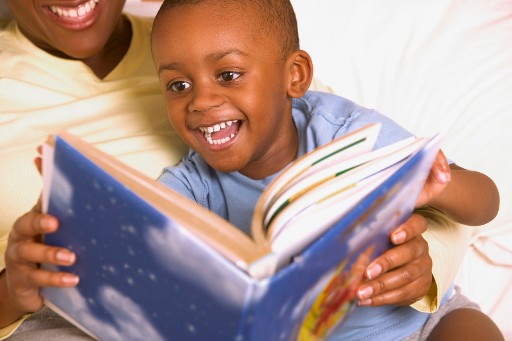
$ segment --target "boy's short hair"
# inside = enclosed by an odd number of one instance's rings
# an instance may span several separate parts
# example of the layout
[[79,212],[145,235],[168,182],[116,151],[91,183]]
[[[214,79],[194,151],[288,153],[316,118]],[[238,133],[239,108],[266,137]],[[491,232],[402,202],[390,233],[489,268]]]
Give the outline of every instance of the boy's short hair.
[[285,58],[291,53],[300,48],[297,22],[295,13],[292,5],[289,0],[165,0],[157,14],[157,16],[166,9],[176,7],[183,5],[192,5],[207,2],[215,4],[220,4],[227,3],[238,6],[242,9],[251,6],[260,14],[257,19],[262,30],[272,39],[276,39],[281,45],[283,49],[283,57]]

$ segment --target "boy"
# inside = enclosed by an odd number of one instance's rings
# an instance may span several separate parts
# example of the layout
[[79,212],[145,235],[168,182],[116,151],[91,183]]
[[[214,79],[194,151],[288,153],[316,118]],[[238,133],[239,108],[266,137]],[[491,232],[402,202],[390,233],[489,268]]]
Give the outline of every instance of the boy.
[[[296,20],[291,4],[286,0],[208,0],[200,1],[166,0],[156,18],[153,29],[153,56],[167,105],[169,119],[177,132],[192,150],[177,168],[168,168],[159,180],[229,220],[247,233],[255,203],[265,186],[292,161],[307,152],[337,137],[371,122],[382,122],[384,130],[378,140],[377,148],[409,136],[407,132],[385,117],[336,96],[312,92],[306,93],[312,78],[312,63],[308,54],[299,48]],[[493,219],[497,212],[499,196],[492,180],[480,173],[468,171],[453,165],[451,172],[441,154],[417,204],[433,206],[459,222],[469,225],[481,225]],[[399,339],[407,337],[417,338],[429,316],[407,307],[383,306],[358,309],[332,337],[336,339],[359,338]],[[459,309],[445,315],[452,320],[451,326],[433,331],[440,336],[457,337],[456,332],[467,332],[476,339],[480,336],[487,339],[502,338],[494,324],[476,310]],[[465,329],[456,330],[459,323]],[[428,330],[420,337],[428,337]],[[441,318],[438,313],[431,318]]]

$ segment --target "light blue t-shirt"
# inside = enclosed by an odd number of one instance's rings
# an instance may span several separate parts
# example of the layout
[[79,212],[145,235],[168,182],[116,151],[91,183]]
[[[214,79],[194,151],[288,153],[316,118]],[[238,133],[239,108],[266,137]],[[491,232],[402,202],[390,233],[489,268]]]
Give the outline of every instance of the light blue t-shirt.
[[[253,180],[237,172],[223,174],[211,168],[195,151],[190,151],[178,166],[166,168],[158,180],[228,220],[249,235],[252,214],[258,199],[264,189],[279,173],[274,174],[264,179]],[[344,98],[327,93],[308,91],[304,97],[293,100],[293,118],[298,131],[298,157],[341,136],[371,123],[381,122],[382,126],[375,147],[379,148],[412,135],[393,121],[373,110],[362,107]],[[409,307],[382,306],[384,307],[359,307],[328,340],[398,340],[411,334],[420,328],[428,318],[428,314],[419,312]]]

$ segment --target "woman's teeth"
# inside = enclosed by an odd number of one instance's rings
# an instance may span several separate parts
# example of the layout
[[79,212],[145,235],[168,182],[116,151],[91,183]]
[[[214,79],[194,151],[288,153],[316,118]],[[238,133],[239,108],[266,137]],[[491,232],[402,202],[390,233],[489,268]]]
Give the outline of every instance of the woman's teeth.
[[67,7],[54,6],[50,6],[49,9],[55,14],[60,17],[72,18],[81,17],[85,16],[95,8],[99,0],[89,0],[88,2],[75,8]]
[[212,133],[221,131],[221,130],[231,126],[232,124],[237,122],[237,120],[231,120],[233,121],[228,121],[219,123],[212,126],[206,127],[199,127],[199,130],[204,134],[204,138],[206,139],[209,144],[213,144],[218,145],[223,144],[231,140],[235,135],[234,133],[228,136],[222,137],[224,138],[214,140],[212,137]]

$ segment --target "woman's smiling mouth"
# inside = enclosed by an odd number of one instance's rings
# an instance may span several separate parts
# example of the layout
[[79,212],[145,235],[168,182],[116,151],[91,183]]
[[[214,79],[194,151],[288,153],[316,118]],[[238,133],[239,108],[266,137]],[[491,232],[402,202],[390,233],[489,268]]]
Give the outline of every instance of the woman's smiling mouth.
[[90,12],[95,8],[99,0],[90,0],[84,4],[74,8],[70,7],[53,6],[49,6],[50,11],[56,15],[60,17],[67,18],[74,18],[86,16]]

